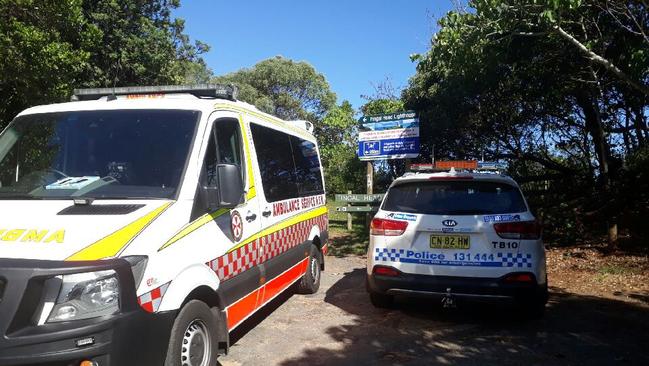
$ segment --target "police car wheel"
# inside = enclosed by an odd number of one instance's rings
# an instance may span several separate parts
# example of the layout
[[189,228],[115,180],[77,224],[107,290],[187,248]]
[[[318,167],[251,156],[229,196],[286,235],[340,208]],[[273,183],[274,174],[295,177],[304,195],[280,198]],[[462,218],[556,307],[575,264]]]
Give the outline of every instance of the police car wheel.
[[165,366],[210,366],[216,364],[217,352],[217,341],[214,336],[217,332],[217,321],[210,309],[205,303],[197,300],[192,300],[183,307],[174,322],[171,333],[165,364]]
[[379,308],[390,309],[394,307],[394,296],[370,291],[369,293],[370,301],[374,307]]
[[315,245],[311,245],[308,265],[307,270],[300,281],[298,287],[297,292],[301,294],[313,294],[317,292],[319,288],[320,284],[321,272],[321,253]]

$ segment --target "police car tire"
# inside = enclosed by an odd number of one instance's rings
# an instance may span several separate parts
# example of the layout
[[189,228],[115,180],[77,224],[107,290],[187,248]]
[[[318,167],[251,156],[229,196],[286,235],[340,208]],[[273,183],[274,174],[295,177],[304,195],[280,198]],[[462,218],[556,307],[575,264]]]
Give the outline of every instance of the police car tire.
[[172,328],[165,362],[164,366],[184,366],[182,361],[183,343],[187,329],[193,322],[200,321],[205,327],[205,336],[209,338],[209,342],[211,345],[211,349],[206,365],[215,365],[218,352],[218,340],[215,336],[218,332],[218,320],[213,314],[208,305],[201,301],[197,300],[191,300],[183,306],[175,320]]
[[378,293],[370,290],[369,294],[370,300],[373,306],[377,308],[390,309],[394,307],[394,296],[386,294]]
[[297,290],[298,294],[315,294],[318,290],[320,285],[321,273],[322,254],[315,245],[311,245],[308,266],[306,272],[303,276],[299,282]]

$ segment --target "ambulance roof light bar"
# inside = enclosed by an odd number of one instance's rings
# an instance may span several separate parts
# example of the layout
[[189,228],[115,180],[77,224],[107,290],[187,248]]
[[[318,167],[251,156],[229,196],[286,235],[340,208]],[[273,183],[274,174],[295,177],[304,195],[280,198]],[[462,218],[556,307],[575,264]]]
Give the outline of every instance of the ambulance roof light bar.
[[154,86],[123,87],[109,88],[74,89],[71,101],[79,101],[96,100],[106,96],[110,100],[114,100],[116,96],[140,96],[153,95],[176,94],[190,94],[198,98],[208,98],[225,99],[233,101],[237,101],[238,89],[236,85],[228,84],[200,84],[196,85],[176,85]]

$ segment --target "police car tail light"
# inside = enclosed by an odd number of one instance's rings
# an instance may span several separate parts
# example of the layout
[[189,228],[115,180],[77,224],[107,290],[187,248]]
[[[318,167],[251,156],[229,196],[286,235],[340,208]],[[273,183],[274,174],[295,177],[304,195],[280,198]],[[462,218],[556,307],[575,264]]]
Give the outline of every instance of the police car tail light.
[[380,236],[399,236],[403,234],[407,228],[409,222],[391,220],[385,219],[375,218],[371,221],[370,230],[370,234]]
[[536,221],[523,221],[521,222],[498,223],[494,224],[494,228],[499,237],[506,239],[518,239],[535,240],[541,238],[542,226]]
[[388,276],[393,277],[399,276],[399,271],[396,269],[392,267],[384,266],[375,266],[372,272],[376,275]]
[[535,282],[535,278],[533,274],[529,273],[513,273],[508,275],[504,278],[504,282],[511,283],[526,283]]

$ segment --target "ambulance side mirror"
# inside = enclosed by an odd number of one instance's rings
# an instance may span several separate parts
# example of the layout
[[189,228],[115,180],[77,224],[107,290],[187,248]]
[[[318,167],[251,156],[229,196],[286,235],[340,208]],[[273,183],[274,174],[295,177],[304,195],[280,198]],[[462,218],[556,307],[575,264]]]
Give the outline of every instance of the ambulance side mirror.
[[233,208],[239,205],[243,201],[244,189],[241,174],[238,166],[233,164],[218,164],[216,167],[216,171],[217,187],[203,187],[206,196],[206,200],[210,209],[215,208]]

